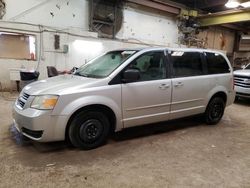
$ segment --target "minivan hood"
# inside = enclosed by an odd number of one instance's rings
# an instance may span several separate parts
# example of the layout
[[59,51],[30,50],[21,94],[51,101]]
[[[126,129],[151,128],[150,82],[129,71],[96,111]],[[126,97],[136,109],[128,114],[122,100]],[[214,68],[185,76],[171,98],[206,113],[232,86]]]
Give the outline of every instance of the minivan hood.
[[60,76],[52,77],[47,79],[34,82],[24,87],[23,91],[28,94],[31,95],[38,95],[49,94],[60,95],[65,93],[76,92],[81,89],[86,88],[94,87],[98,83],[104,79],[89,78],[73,75],[62,75]]
[[250,76],[250,70],[248,69],[242,69],[244,70],[240,70],[234,71],[234,75],[243,76]]

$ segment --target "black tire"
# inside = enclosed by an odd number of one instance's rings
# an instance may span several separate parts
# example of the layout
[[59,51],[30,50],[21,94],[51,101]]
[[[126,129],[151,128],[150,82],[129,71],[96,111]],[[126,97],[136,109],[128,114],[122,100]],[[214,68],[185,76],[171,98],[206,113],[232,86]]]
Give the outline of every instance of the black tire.
[[73,145],[74,146],[84,150],[87,150],[96,148],[101,145],[105,142],[108,136],[110,128],[110,123],[107,117],[104,113],[97,111],[82,111],[75,116],[71,122],[69,129],[68,134],[70,140]]
[[225,105],[225,104],[224,100],[220,97],[215,97],[211,99],[206,109],[205,114],[205,120],[207,124],[212,125],[217,124],[221,119],[224,113]]

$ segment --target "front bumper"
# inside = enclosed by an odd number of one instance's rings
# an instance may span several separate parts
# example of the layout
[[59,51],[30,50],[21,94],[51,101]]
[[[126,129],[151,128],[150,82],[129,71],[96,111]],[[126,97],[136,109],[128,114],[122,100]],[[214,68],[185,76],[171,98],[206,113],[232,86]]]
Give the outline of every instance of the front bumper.
[[237,86],[235,86],[236,96],[240,97],[249,98],[250,98],[250,88],[246,88]]
[[67,117],[65,116],[59,116],[51,115],[52,110],[40,110],[29,108],[23,109],[19,109],[15,103],[13,110],[13,119],[14,125],[19,132],[25,136],[33,140],[41,142],[59,141],[65,139],[65,131],[67,123]]

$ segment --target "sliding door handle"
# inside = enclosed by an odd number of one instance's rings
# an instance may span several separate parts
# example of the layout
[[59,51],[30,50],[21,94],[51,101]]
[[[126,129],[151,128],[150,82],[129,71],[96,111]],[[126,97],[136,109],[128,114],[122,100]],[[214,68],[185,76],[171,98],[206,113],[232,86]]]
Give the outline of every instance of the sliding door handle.
[[161,89],[166,89],[170,87],[170,85],[168,84],[162,84],[158,87]]
[[178,83],[174,84],[175,87],[179,87],[183,86],[183,83],[181,82],[176,82]]

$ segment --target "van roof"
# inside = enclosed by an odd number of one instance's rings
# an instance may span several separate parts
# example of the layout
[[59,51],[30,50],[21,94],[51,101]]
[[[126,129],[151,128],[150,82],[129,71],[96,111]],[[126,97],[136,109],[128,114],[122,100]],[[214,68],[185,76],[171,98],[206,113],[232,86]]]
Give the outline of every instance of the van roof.
[[[216,53],[225,55],[222,51],[210,49],[196,48],[179,48],[163,47],[144,47],[140,48],[131,48],[117,49],[120,50],[127,50],[132,51],[130,50],[141,51],[145,51],[145,52],[153,50],[166,50],[177,51],[196,52],[205,52]],[[115,49],[114,51],[116,51]]]

